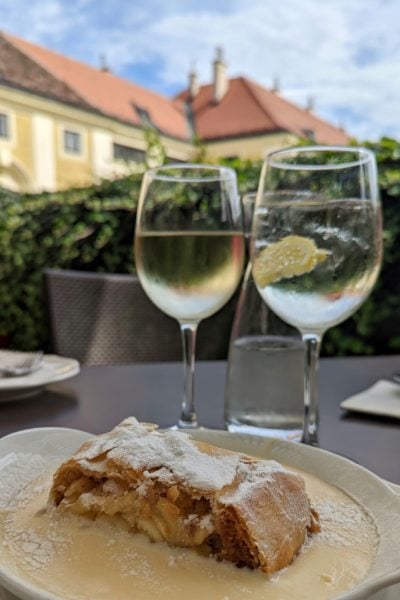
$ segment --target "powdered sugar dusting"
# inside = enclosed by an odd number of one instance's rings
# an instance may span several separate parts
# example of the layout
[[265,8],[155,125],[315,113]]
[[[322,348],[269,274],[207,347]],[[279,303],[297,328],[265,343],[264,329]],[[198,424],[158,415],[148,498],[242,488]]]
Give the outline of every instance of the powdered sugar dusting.
[[65,539],[63,542],[59,536],[51,531],[51,528],[45,531],[41,532],[32,527],[28,528],[20,527],[16,526],[14,518],[5,519],[5,529],[6,539],[3,544],[13,557],[18,557],[18,561],[23,565],[26,570],[31,571],[42,569],[48,566],[51,562],[55,553],[60,551],[65,545]]
[[[240,481],[238,486],[232,491],[220,498],[220,501],[225,504],[240,504],[244,499],[253,495],[255,489],[261,485],[268,485],[268,483],[273,483],[274,475],[277,471],[283,471],[287,472],[280,464],[272,460],[260,460],[256,462],[244,462],[239,465],[239,469]],[[278,493],[280,490],[279,486],[274,486]],[[290,476],[296,477],[295,473]]]
[[29,484],[41,475],[46,470],[47,462],[41,455],[13,452],[0,459],[0,510],[9,509],[21,504],[21,499],[22,493]]
[[[131,416],[110,432],[91,440],[87,446],[75,455],[75,459],[85,468],[95,472],[101,470],[103,462],[99,457],[106,456],[108,460],[115,460],[139,472],[144,471],[147,478],[156,478],[166,484],[178,482],[205,493],[218,490],[233,483],[238,473],[238,468],[243,462],[239,454],[220,454],[210,455],[200,450],[187,434],[175,431],[156,431],[151,425],[141,424]],[[273,461],[263,461],[264,468],[270,471],[282,468]]]
[[358,539],[360,544],[360,551],[376,540],[376,531],[369,516],[356,504],[351,502],[337,502],[326,500],[317,503],[315,507],[319,514],[321,523],[321,531],[317,536],[325,543],[337,547],[346,547],[351,548],[354,544],[354,539]]
[[33,571],[42,569],[49,565],[55,553],[59,551],[64,544],[53,529],[49,513],[49,527],[42,531],[23,522],[18,524],[16,515],[30,509],[33,500],[42,495],[47,496],[52,479],[52,462],[38,454],[22,453],[13,452],[0,459],[0,509],[4,515],[3,521],[4,533],[2,544],[3,548],[12,556],[28,571]]

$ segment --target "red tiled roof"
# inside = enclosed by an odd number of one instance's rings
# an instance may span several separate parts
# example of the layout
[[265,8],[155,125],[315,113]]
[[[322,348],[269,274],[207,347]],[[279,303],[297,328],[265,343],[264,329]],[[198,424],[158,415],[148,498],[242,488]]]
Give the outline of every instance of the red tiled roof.
[[[312,132],[316,143],[333,144],[346,144],[349,140],[347,134],[342,130],[317,117],[312,113],[295,105],[274,92],[268,90],[244,77],[229,80],[228,91],[218,104],[213,101],[213,85],[202,86],[191,104],[196,132],[202,139],[211,141],[216,139],[245,136],[282,131],[286,131],[305,138],[307,132]],[[179,100],[187,101],[189,97],[187,90],[178,95]]]
[[4,36],[0,34],[0,82],[17,88],[21,88],[37,94],[47,96],[65,103],[75,105],[86,108],[91,108],[83,99],[63,82],[56,78],[8,41]]
[[[94,110],[116,119],[139,127],[143,125],[138,109],[144,109],[155,126],[164,134],[189,141],[190,135],[185,104],[188,100],[188,91],[184,91],[173,100],[118,77],[112,73],[97,69],[9,34],[0,33],[0,81],[71,104]],[[229,81],[228,91],[219,103],[213,103],[213,85],[202,86],[191,104],[194,128],[199,137],[205,141],[285,131],[304,138],[311,131],[316,143],[341,144],[349,142],[345,132],[246,78],[240,77]]]
[[153,123],[161,132],[177,138],[188,139],[189,133],[184,107],[163,96],[120,78],[111,73],[97,69],[36,45],[12,35],[2,33],[2,36],[16,48],[65,85],[93,108],[104,114],[133,125],[142,126],[140,117],[135,107],[141,108],[147,111]]

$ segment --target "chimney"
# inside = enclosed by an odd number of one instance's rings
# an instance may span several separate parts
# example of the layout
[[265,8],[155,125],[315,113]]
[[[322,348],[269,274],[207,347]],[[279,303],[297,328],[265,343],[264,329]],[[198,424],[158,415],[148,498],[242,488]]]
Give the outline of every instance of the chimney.
[[305,109],[307,112],[311,112],[314,111],[315,105],[315,97],[310,95],[307,98]]
[[280,80],[279,76],[275,75],[273,79],[272,92],[275,93],[279,93],[280,91]]
[[223,60],[223,51],[221,47],[217,47],[216,52],[216,57],[213,63],[214,72],[213,89],[213,99],[215,103],[219,103],[222,99],[228,90],[229,82],[227,76],[226,66]]
[[199,91],[199,84],[197,74],[193,67],[189,74],[189,96],[190,100],[193,100],[197,95]]
[[100,57],[100,70],[107,73],[111,71],[109,67],[107,62],[106,57],[104,54],[101,54]]

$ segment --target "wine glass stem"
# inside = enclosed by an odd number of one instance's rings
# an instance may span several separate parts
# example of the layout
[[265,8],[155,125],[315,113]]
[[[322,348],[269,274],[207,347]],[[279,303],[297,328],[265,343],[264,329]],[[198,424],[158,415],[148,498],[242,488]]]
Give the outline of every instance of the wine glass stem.
[[322,336],[318,334],[303,333],[302,338],[305,343],[306,349],[305,381],[304,410],[304,424],[303,437],[302,441],[307,444],[318,446],[319,405],[317,387],[317,372],[320,348]]
[[194,428],[198,427],[198,422],[194,402],[194,375],[195,353],[196,335],[198,323],[180,323],[182,337],[184,360],[184,390],[180,418],[178,424],[178,428]]

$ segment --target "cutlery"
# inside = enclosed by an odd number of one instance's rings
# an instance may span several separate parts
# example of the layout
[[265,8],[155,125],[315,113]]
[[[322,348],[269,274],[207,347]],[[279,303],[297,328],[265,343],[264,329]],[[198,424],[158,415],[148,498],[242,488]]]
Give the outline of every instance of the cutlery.
[[32,373],[36,371],[41,367],[43,360],[43,352],[39,351],[29,355],[13,365],[8,367],[0,367],[0,375],[4,377],[15,377],[24,376]]
[[395,383],[399,383],[400,385],[400,372],[398,372],[394,373],[391,377],[391,378]]

